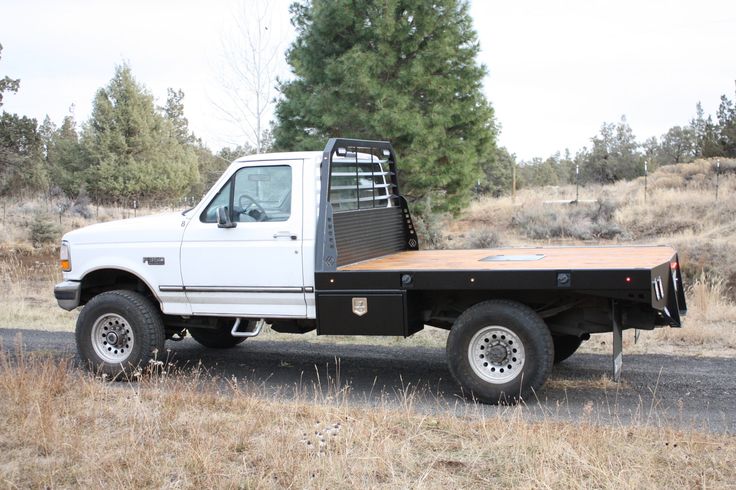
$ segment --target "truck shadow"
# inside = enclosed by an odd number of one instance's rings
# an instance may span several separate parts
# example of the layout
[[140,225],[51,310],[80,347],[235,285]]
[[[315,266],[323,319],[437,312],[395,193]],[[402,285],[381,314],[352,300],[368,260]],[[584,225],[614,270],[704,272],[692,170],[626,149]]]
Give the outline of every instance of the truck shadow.
[[[315,343],[284,341],[250,340],[233,349],[222,350],[206,349],[188,338],[184,342],[167,344],[171,358],[178,367],[196,366],[213,376],[246,384],[268,396],[324,401],[344,400],[359,404],[400,406],[409,404],[414,408],[428,412],[475,413],[492,414],[517,409],[478,404],[466,398],[447,368],[444,349],[413,347]],[[596,355],[576,356],[556,367],[546,384],[533,400],[527,400],[521,405],[533,418],[558,417],[577,419],[590,410],[584,407],[599,407],[607,414],[621,413],[618,407],[627,406],[626,414],[636,413],[629,407],[640,405],[647,391],[645,387],[636,387],[629,383],[618,385],[605,381],[610,362],[608,356]]]
[[373,403],[381,401],[405,401],[409,399],[441,401],[450,398],[462,401],[462,396],[445,363],[444,350],[410,347],[390,347],[370,345],[341,345],[302,342],[250,340],[232,349],[221,350],[207,349],[188,339],[177,344],[167,343],[168,354],[177,367],[197,366],[213,376],[238,380],[261,389],[268,395],[282,395],[288,397],[306,396],[310,399],[345,397],[353,401]]

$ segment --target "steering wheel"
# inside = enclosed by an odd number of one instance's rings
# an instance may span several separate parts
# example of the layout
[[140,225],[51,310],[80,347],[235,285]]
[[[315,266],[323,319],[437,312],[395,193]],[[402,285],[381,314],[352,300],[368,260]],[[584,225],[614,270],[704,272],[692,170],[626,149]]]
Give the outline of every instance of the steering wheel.
[[[266,212],[264,208],[251,196],[246,194],[241,194],[238,202],[241,209],[239,214],[245,214],[254,218],[258,221],[265,221],[268,217]],[[257,210],[257,215],[255,216],[251,215],[249,209],[254,206],[254,210]],[[244,200],[245,202],[247,205],[244,204]]]

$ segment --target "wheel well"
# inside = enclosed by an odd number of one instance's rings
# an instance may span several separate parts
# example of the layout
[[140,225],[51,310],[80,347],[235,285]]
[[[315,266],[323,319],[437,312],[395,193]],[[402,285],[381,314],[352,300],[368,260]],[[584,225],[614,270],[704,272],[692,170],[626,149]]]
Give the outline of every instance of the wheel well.
[[128,290],[135,291],[149,298],[155,303],[159,302],[147,284],[134,274],[123,270],[115,269],[102,269],[91,272],[84,276],[81,282],[81,288],[80,305],[86,304],[93,297],[103,292],[113,290]]

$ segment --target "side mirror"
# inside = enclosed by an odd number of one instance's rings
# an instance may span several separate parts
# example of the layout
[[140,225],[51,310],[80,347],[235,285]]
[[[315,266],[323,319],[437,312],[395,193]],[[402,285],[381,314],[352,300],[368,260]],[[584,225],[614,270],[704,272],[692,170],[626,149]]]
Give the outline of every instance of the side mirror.
[[217,220],[218,228],[235,228],[237,224],[231,221],[229,210],[226,206],[222,206],[217,208]]

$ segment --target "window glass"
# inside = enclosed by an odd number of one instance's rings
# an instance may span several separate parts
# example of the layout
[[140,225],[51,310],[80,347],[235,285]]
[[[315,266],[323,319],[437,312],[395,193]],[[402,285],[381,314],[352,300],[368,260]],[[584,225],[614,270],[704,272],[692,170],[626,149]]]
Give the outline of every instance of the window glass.
[[217,223],[217,208],[229,206],[231,183],[231,178],[224,185],[207,207],[200,217],[200,221],[208,223]]
[[[265,167],[249,167],[241,169],[234,176],[234,186],[232,220],[238,222],[285,221],[289,219],[291,210],[292,171],[290,166],[269,166]],[[216,196],[203,214],[202,220],[208,222],[216,222],[216,208],[222,206],[229,206],[232,183],[232,178]]]
[[390,196],[390,180],[386,171],[389,164],[384,160],[360,158],[333,159],[331,170],[330,201],[335,211],[384,207],[391,207]]

